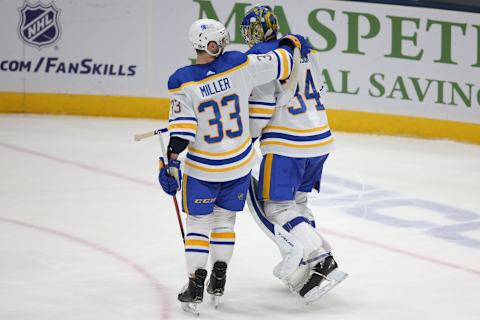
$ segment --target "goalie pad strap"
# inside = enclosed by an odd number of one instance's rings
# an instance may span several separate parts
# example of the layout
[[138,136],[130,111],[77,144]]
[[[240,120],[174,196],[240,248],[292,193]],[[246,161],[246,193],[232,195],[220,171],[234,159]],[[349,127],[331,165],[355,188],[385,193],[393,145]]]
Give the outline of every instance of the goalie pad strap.
[[299,224],[303,222],[310,224],[310,221],[306,218],[302,216],[298,216],[293,219],[289,221],[282,226],[285,230],[289,232],[295,227]]

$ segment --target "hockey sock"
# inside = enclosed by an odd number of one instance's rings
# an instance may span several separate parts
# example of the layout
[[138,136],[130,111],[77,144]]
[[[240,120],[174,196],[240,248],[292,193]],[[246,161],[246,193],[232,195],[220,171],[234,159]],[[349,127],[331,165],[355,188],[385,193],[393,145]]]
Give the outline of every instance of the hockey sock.
[[228,264],[230,261],[233,253],[235,242],[235,237],[234,226],[236,217],[235,212],[231,211],[215,206],[213,216],[213,227],[210,236],[210,240],[211,260],[212,264],[217,261],[222,261]]
[[226,229],[219,228],[213,230],[211,234],[210,244],[211,252],[211,259],[212,263],[217,261],[221,261],[229,263],[233,254],[233,252],[235,241],[235,233],[230,230]]
[[186,226],[187,232],[185,240],[185,251],[187,271],[189,275],[193,275],[197,269],[205,269],[208,259],[210,249],[209,242],[209,234],[212,221],[212,215],[197,216],[187,215]]

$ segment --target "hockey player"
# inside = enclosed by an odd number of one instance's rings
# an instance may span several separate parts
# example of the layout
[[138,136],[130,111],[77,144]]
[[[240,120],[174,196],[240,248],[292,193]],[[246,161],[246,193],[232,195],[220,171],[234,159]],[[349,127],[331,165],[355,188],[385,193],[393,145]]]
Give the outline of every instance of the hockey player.
[[[273,52],[249,56],[238,51],[223,52],[229,41],[229,33],[220,22],[209,19],[200,19],[193,23],[189,31],[189,39],[197,53],[196,63],[179,69],[169,77],[170,106],[169,125],[170,138],[167,153],[167,160],[161,160],[159,178],[160,184],[166,193],[173,195],[182,187],[182,209],[187,215],[186,221],[185,254],[189,281],[178,296],[184,310],[197,313],[196,306],[203,301],[204,285],[207,275],[206,266],[209,254],[213,266],[206,292],[219,297],[224,293],[227,267],[232,256],[235,240],[234,224],[236,211],[242,211],[246,200],[254,154],[249,126],[248,97],[254,86],[261,85],[276,79],[285,80],[295,66],[291,54],[294,44],[290,39],[285,39],[285,47],[278,46]],[[187,148],[184,174],[181,180],[179,154]],[[299,54],[296,63],[298,68]]]
[[[255,196],[249,203],[255,203],[252,210],[261,216],[256,220],[262,227],[280,246],[284,259],[284,265],[279,264],[274,272],[279,278],[286,281],[290,288],[309,302],[316,300],[344,279],[347,275],[337,269],[337,264],[332,255],[330,246],[315,228],[315,221],[312,212],[307,205],[307,194],[317,185],[319,189],[323,167],[328,155],[333,149],[333,140],[324,107],[320,99],[321,82],[317,56],[301,35],[288,35],[287,37],[300,44],[302,57],[298,75],[298,85],[293,96],[278,96],[283,91],[279,80],[254,88],[249,101],[252,137],[260,137],[260,146],[263,156],[260,171],[258,185],[251,189],[250,197]],[[261,54],[278,48],[279,42],[277,38],[278,26],[277,19],[271,8],[267,6],[258,5],[247,12],[241,23],[242,36],[251,48],[246,54]],[[291,274],[282,273],[278,268],[288,268],[285,264],[295,263],[295,250],[284,243],[293,243],[304,252],[301,267]],[[286,241],[284,234],[277,235],[282,227],[293,237]],[[264,219],[261,215],[265,215],[268,220]],[[286,252],[285,247],[291,252]]]

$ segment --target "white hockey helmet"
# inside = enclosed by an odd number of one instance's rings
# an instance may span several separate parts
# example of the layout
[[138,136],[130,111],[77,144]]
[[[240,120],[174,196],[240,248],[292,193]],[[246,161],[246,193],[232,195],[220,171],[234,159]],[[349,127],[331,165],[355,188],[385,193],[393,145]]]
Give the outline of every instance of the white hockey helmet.
[[[211,19],[199,19],[192,24],[189,30],[189,39],[195,49],[205,51],[210,55],[216,57],[222,54],[225,47],[229,44],[230,40],[229,32],[228,32],[223,24],[215,20]],[[220,50],[215,54],[208,50],[208,45],[211,41],[215,42],[219,47]]]

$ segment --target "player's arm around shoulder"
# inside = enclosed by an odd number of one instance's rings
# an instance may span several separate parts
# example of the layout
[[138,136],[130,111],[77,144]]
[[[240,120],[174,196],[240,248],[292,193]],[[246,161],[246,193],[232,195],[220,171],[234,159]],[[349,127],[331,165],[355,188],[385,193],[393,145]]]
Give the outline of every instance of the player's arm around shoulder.
[[258,86],[277,79],[282,80],[286,79],[289,76],[293,66],[293,60],[291,52],[284,48],[278,48],[265,54],[249,54],[248,59],[249,61],[247,71],[253,86]]
[[[279,40],[278,48],[263,54],[249,54],[249,68],[248,70],[252,79],[253,86],[258,86],[277,79],[280,80],[285,80],[290,77],[294,70],[297,70],[300,63],[300,58],[295,58],[295,50],[301,50],[301,42],[295,38],[289,37],[285,37]],[[296,55],[300,56],[300,52]]]

